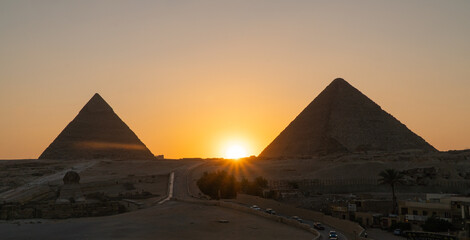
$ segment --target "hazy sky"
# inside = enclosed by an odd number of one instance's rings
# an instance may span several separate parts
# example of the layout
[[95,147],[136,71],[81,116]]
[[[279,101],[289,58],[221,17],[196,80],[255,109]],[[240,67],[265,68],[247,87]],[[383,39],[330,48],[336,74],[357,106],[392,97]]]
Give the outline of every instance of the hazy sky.
[[470,148],[470,1],[417,0],[323,1],[255,1],[117,1],[0,1],[0,158],[37,158],[97,91],[150,149],[155,154],[163,154],[167,157],[221,157],[227,146],[234,142],[244,145],[250,154],[257,155],[336,77],[342,77],[380,105],[439,150]]

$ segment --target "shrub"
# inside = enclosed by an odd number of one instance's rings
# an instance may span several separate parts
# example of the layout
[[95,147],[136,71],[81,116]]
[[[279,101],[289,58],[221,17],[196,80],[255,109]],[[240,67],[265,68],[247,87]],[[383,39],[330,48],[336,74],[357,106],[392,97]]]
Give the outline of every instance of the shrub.
[[253,182],[251,182],[243,178],[242,180],[243,184],[240,185],[244,186],[242,188],[242,192],[250,195],[259,196],[263,197],[263,189],[268,187],[268,181],[264,178],[260,176],[258,177],[256,177]]
[[131,182],[126,182],[124,183],[123,184],[124,188],[129,191],[130,190],[134,190],[136,189],[133,183]]
[[299,183],[295,181],[289,181],[288,184],[292,189],[299,189]]
[[422,227],[424,231],[433,232],[445,232],[449,230],[453,230],[453,225],[449,222],[445,220],[437,218],[438,217],[433,216],[429,218],[428,218],[422,226]]
[[403,231],[407,231],[411,230],[411,225],[408,221],[407,223],[403,222],[397,222],[399,223],[395,223],[390,226],[389,230],[392,231],[396,229],[401,229]]

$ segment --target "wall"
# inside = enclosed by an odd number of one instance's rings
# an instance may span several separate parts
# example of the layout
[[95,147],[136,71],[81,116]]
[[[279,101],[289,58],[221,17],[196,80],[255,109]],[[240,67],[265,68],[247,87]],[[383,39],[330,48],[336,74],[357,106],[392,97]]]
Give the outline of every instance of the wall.
[[[315,193],[319,192],[324,193],[340,193],[363,192],[390,192],[390,185],[383,185],[379,184],[378,179],[364,178],[358,178],[356,179],[305,179],[296,181],[280,180],[269,180],[269,188],[276,190],[285,190],[292,189],[292,183],[295,182],[301,191]],[[401,185],[397,186],[397,192],[410,193],[418,192],[419,193],[435,192],[454,193],[466,194],[470,193],[470,180],[433,180],[423,185]]]
[[5,220],[38,218],[53,219],[75,218],[80,217],[89,217],[113,215],[124,212],[125,208],[119,202],[113,201],[100,203],[86,203],[46,204],[48,203],[40,204],[28,205],[14,204],[0,205],[0,219]]

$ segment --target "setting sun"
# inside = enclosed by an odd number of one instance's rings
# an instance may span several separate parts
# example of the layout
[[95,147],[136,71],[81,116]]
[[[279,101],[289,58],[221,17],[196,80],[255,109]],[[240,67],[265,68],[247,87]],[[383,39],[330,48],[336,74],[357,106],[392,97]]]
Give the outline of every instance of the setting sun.
[[239,145],[232,145],[227,148],[227,149],[224,157],[230,159],[237,159],[248,156],[247,155],[247,152],[245,148]]

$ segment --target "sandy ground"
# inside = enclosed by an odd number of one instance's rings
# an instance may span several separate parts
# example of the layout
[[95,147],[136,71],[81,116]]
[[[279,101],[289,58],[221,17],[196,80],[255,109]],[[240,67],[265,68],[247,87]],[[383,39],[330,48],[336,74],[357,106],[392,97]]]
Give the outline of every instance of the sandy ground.
[[[63,183],[62,179],[66,172],[72,170],[80,173],[80,184],[97,184],[97,186],[103,185],[104,181],[127,181],[127,179],[134,177],[153,176],[161,182],[148,184],[144,183],[134,183],[135,191],[139,191],[144,190],[159,195],[164,195],[167,190],[167,175],[176,169],[184,167],[195,162],[190,160],[85,160],[77,161],[55,160],[11,160],[9,161],[0,161],[0,199],[8,199],[17,195],[29,191],[34,192],[34,188],[41,185],[57,186],[61,186]],[[104,188],[88,189],[92,191],[104,192],[111,195],[116,195],[121,192],[125,192],[121,185],[111,186],[107,185]]]
[[81,182],[85,183],[86,182],[100,181],[118,178],[119,177],[127,177],[130,175],[136,176],[155,175],[167,174],[174,170],[178,168],[186,165],[192,161],[178,160],[122,160],[118,161],[114,160],[103,160],[98,163],[92,167],[84,171],[80,174],[81,178]]
[[[245,239],[312,239],[313,235],[306,231],[298,229],[260,217],[236,211],[213,206],[208,206],[170,201],[162,205],[114,216],[91,218],[72,219],[56,221],[46,220],[42,223],[25,224],[30,221],[17,221],[0,224],[1,239]],[[220,219],[228,220],[228,223],[218,223]]]
[[39,184],[56,183],[61,184],[63,176],[66,172],[72,170],[80,173],[81,183],[100,181],[126,177],[130,175],[136,176],[155,175],[168,174],[173,170],[193,162],[190,160],[78,160],[74,161],[66,160],[42,160],[32,159],[30,160],[0,160],[0,193],[26,184]]
[[[446,180],[441,176],[446,175],[446,179],[457,180],[470,180],[470,151],[462,151],[455,153],[438,153],[430,155],[409,154],[357,155],[318,157],[310,159],[289,159],[277,160],[273,159],[265,160],[256,159],[237,161],[224,160],[204,161],[206,163],[195,169],[193,176],[197,179],[205,171],[213,171],[217,169],[223,169],[234,173],[239,177],[253,178],[258,176],[262,176],[270,180],[334,179],[356,179],[360,178],[371,179],[379,178],[378,173],[384,169],[391,168],[402,170],[408,169],[434,167],[438,169],[439,175],[436,180]],[[119,161],[105,160],[100,160],[83,169],[80,174],[82,183],[108,180],[126,177],[131,175],[138,176],[168,174],[172,171],[183,168],[196,162],[203,162],[199,160],[123,160]],[[40,160],[18,160],[14,161],[0,161],[0,193],[55,173],[62,173],[73,168],[78,165],[83,165],[83,161]],[[61,184],[61,176],[54,179],[49,178],[46,180]]]
[[[81,183],[93,183],[140,176],[155,176],[165,180],[158,184],[136,184],[136,190],[147,189],[160,196],[166,195],[166,180],[165,175],[175,171],[175,196],[181,198],[199,194],[194,190],[191,194],[188,188],[197,189],[195,182],[204,171],[223,169],[248,178],[262,176],[268,179],[296,180],[322,178],[355,178],[359,176],[376,177],[379,171],[387,168],[406,169],[418,167],[438,167],[441,171],[447,171],[451,179],[458,179],[462,173],[470,173],[470,164],[467,153],[453,157],[449,154],[423,158],[419,156],[342,156],[334,158],[329,157],[308,159],[262,160],[246,160],[237,162],[228,160],[205,161],[199,160],[155,160],[151,161],[133,160],[112,161],[108,160],[88,161],[68,161],[34,160],[0,161],[0,193],[31,183],[46,184],[61,184],[63,173],[69,170],[80,170]],[[297,229],[259,217],[223,208],[170,201],[164,204],[119,215],[103,217],[60,220],[41,220],[42,223],[31,224],[26,221],[1,222],[0,227],[1,239],[177,239],[311,239],[313,235],[305,231]],[[230,223],[219,223],[218,219],[227,219]]]
[[[425,155],[421,155],[412,153],[394,154],[357,154],[338,156],[314,157],[310,159],[253,159],[241,160],[237,162],[223,161],[213,161],[205,165],[205,169],[200,169],[195,175],[202,175],[203,171],[225,170],[232,172],[239,177],[253,178],[258,176],[262,176],[268,179],[275,180],[292,180],[315,179],[378,179],[380,171],[390,168],[400,170],[434,167],[438,169],[438,175],[436,180],[466,180],[470,181],[470,151],[461,151],[454,154],[450,153],[436,153]],[[443,178],[444,174],[447,178]]]

